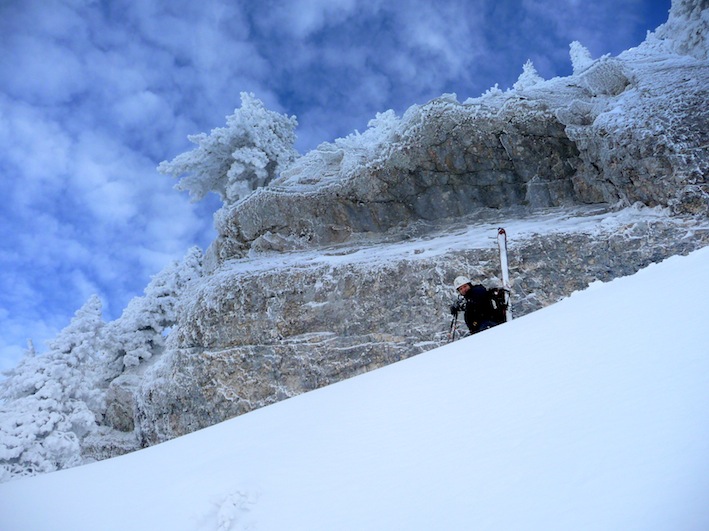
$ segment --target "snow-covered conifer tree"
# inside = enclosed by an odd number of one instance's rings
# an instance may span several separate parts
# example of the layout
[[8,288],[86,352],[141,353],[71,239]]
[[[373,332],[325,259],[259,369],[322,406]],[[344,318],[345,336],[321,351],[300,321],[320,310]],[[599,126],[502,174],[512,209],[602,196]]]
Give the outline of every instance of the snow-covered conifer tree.
[[0,482],[19,476],[38,474],[77,465],[82,463],[80,440],[95,428],[97,415],[103,409],[103,394],[100,388],[97,351],[104,325],[101,300],[93,295],[76,314],[69,324],[49,345],[49,352],[35,356],[33,346],[17,366],[6,374],[7,378],[0,387]]
[[167,330],[175,324],[177,316],[178,299],[191,281],[201,275],[202,255],[200,248],[192,247],[182,260],[171,263],[153,278],[144,291],[144,295],[131,300],[119,318],[107,325],[104,350],[107,358],[107,368],[112,372],[107,378],[117,377],[127,367],[137,366],[143,360],[149,359],[164,348]]
[[213,129],[209,135],[202,133],[187,137],[192,142],[197,144],[197,148],[179,155],[170,162],[164,161],[158,166],[159,172],[183,178],[175,185],[178,190],[188,191],[195,202],[210,192],[218,193],[225,205],[231,204],[255,189],[268,183],[296,159],[298,153],[294,150],[296,118],[270,111],[252,93],[241,93],[242,106],[227,118],[227,127]]
[[573,41],[570,45],[570,57],[572,64],[574,74],[578,74],[590,66],[594,61],[590,53],[587,48],[577,41]]
[[194,246],[181,261],[171,263],[151,280],[142,297],[136,297],[128,305],[120,318],[108,324],[103,323],[101,300],[95,295],[77,312],[69,325],[51,342],[47,353],[37,356],[31,343],[25,356],[15,368],[7,372],[7,378],[0,385],[0,482],[16,477],[39,474],[78,465],[83,462],[81,444],[85,437],[95,431],[105,412],[105,393],[109,382],[121,374],[127,367],[134,366],[163,350],[168,329],[176,323],[179,298],[192,281],[201,275],[202,251]]
[[523,90],[545,80],[537,73],[537,72],[531,60],[528,60],[523,66],[523,72],[513,86],[514,90]]

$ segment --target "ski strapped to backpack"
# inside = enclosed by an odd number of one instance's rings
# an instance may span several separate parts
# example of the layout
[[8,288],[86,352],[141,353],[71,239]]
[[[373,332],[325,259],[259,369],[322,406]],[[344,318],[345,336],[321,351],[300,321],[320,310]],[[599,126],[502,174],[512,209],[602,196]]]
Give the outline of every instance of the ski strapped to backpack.
[[499,323],[503,323],[508,321],[509,303],[509,292],[503,288],[499,288],[490,288],[486,291],[489,298],[492,309],[492,317],[494,322]]
[[511,286],[509,275],[507,251],[507,234],[504,228],[498,228],[498,244],[502,277],[503,302],[502,306],[505,308],[505,321],[512,321],[512,314],[510,302]]

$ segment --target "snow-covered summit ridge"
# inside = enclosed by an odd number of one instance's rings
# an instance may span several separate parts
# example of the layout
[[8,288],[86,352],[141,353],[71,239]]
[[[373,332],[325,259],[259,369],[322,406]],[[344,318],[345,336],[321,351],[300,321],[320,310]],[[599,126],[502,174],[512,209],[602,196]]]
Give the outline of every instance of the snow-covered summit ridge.
[[[347,137],[336,139],[333,143],[325,142],[299,159],[268,187],[276,191],[289,189],[303,193],[312,192],[319,187],[336,185],[341,180],[354,177],[363,165],[378,166],[390,159],[398,144],[415,135],[417,126],[427,118],[427,112],[419,105],[413,105],[400,118],[391,110],[378,114],[368,124],[368,128],[362,133],[357,131]],[[709,3],[686,0],[673,2],[667,22],[648,34],[646,41],[637,47],[620,54],[618,58],[625,62],[633,62],[650,57],[656,61],[669,61],[669,56],[687,55],[700,60],[709,59],[709,45],[706,38],[709,33]],[[607,61],[610,56],[594,59],[589,56],[583,68],[574,67],[574,76],[545,80],[537,75],[535,70],[527,76],[532,82],[518,83],[516,88],[504,91],[495,86],[479,97],[466,99],[463,105],[478,105],[477,112],[496,114],[504,104],[519,97],[519,93],[536,85],[538,91],[548,93],[547,98],[568,98],[568,94],[558,90],[564,86],[569,86],[586,71]],[[430,103],[435,106],[449,107],[459,104],[456,94],[445,94]],[[529,62],[525,65],[520,81],[529,71]],[[572,50],[577,46],[582,46],[576,42],[571,45]]]
[[[424,106],[413,105],[400,118],[391,110],[378,114],[368,123],[368,129],[361,133],[357,131],[344,138],[336,139],[333,143],[325,142],[299,159],[285,171],[279,179],[273,181],[270,187],[276,191],[287,189],[304,193],[311,192],[317,187],[334,185],[344,179],[355,177],[363,165],[375,167],[384,163],[392,157],[401,143],[416,135],[417,127],[429,117]],[[709,44],[707,40],[709,33],[709,3],[705,1],[677,0],[672,3],[668,21],[649,33],[646,40],[636,48],[621,53],[617,59],[627,63],[639,62],[643,59],[666,62],[677,61],[676,55],[687,55],[699,60],[709,59]],[[476,105],[475,112],[497,114],[503,105],[520,97],[520,93],[536,85],[536,90],[551,100],[559,98],[558,104],[569,98],[569,91],[559,90],[574,85],[583,73],[608,61],[609,55],[594,60],[589,57],[589,61],[572,76],[545,80],[534,73],[528,76],[534,81],[519,84],[517,88],[504,91],[495,86],[480,97],[467,99],[463,105]],[[444,94],[427,105],[448,108],[459,105],[456,94]],[[606,79],[611,86],[616,80]],[[527,72],[526,67],[521,77]]]
[[638,201],[649,206],[667,206],[677,214],[707,214],[709,207],[706,182],[708,113],[706,108],[709,67],[707,60],[707,12],[703,3],[675,1],[668,20],[637,47],[614,57],[583,60],[582,45],[571,45],[575,71],[572,76],[542,81],[529,63],[512,90],[491,89],[483,95],[460,103],[454,94],[444,95],[426,104],[412,106],[399,118],[392,110],[378,114],[365,130],[323,145],[299,158],[272,183],[217,213],[216,224],[219,235],[212,250],[218,261],[243,256],[247,250],[288,250],[347,241],[355,234],[384,232],[415,221],[454,218],[480,208],[498,208],[518,205],[529,208],[601,203],[628,205]]
[[657,28],[655,32],[650,33],[644,44],[649,47],[656,48],[662,51],[683,55],[688,55],[700,60],[709,59],[709,44],[706,39],[709,34],[709,2],[705,0],[673,0],[667,22]]

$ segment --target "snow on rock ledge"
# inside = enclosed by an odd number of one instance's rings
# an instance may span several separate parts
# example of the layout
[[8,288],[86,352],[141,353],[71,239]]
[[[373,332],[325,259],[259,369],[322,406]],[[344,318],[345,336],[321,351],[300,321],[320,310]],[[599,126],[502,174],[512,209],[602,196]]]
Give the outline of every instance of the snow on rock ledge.
[[[153,444],[423,352],[445,343],[451,317],[447,308],[453,300],[452,279],[463,271],[490,286],[499,284],[499,262],[494,242],[496,224],[490,224],[429,233],[425,237],[405,242],[377,243],[363,247],[335,248],[323,253],[291,253],[281,261],[268,256],[259,261],[247,259],[226,264],[202,283],[183,310],[168,351],[147,372],[137,396],[135,422],[142,445]],[[510,249],[510,272],[514,287],[514,313],[518,317],[547,305],[598,280],[604,281],[628,274],[670,255],[683,254],[709,244],[709,224],[699,228],[692,219],[674,219],[657,210],[631,208],[617,213],[572,211],[563,207],[507,225],[514,237]]]

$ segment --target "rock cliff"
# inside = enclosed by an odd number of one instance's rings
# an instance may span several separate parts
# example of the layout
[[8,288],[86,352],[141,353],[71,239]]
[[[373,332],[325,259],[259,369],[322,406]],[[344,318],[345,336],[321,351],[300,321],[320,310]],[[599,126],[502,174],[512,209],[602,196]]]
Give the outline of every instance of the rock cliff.
[[[264,257],[243,263],[226,264],[194,290],[181,318],[173,349],[166,353],[140,391],[137,420],[143,444],[156,443],[300,393],[406,358],[445,343],[451,318],[447,310],[454,297],[450,284],[462,271],[490,286],[499,283],[499,262],[495,245],[496,225],[487,222],[466,226],[444,228],[425,237],[397,243],[374,243],[339,253],[337,247],[312,253],[294,253],[285,258]],[[636,207],[613,213],[602,210],[553,209],[513,221],[507,218],[511,239],[510,258],[514,310],[516,318],[546,305],[597,280],[607,280],[632,273],[653,262],[709,244],[709,224],[668,216],[661,211]],[[603,315],[587,326],[603,328]]]
[[[141,446],[156,443],[427,350],[446,342],[452,279],[462,272],[490,286],[500,282],[495,233],[503,225],[510,236],[510,267],[515,317],[523,316],[592,283],[630,274],[647,265],[709,244],[708,125],[707,3],[674,2],[670,19],[638,47],[615,57],[600,58],[578,73],[505,92],[493,88],[481,97],[460,102],[451,94],[411,109],[400,118],[389,112],[378,116],[368,131],[322,146],[301,158],[282,177],[216,215],[217,239],[206,254],[206,274],[190,288],[165,351],[138,375],[125,374],[110,395],[108,424],[124,431],[135,430]],[[603,327],[603,316],[587,326]]]

